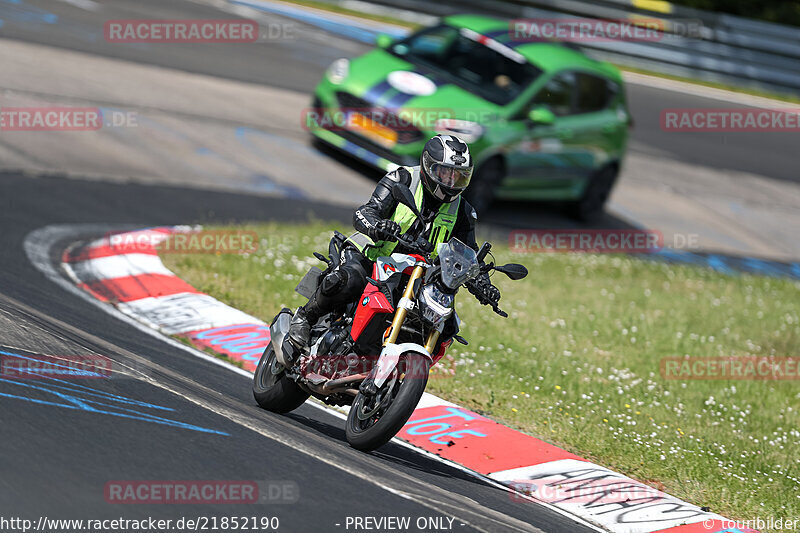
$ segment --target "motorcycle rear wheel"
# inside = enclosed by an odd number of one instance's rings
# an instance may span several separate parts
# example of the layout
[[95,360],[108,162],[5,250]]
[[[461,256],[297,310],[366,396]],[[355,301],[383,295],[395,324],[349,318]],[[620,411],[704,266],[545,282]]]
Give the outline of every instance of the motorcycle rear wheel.
[[[385,444],[394,437],[408,420],[416,407],[426,387],[431,362],[427,358],[412,352],[407,352],[401,355],[400,362],[405,364],[406,369],[414,369],[402,376],[396,371],[396,379],[390,378],[375,397],[367,397],[359,391],[350,409],[346,424],[346,439],[351,446],[362,451],[372,451]],[[389,394],[388,405],[381,405],[388,399],[381,394]],[[374,413],[366,419],[361,418],[372,411]]]
[[253,394],[256,401],[261,408],[273,412],[282,414],[290,412],[302,405],[310,395],[301,389],[296,382],[286,376],[284,367],[277,362],[275,352],[270,341],[264,352],[255,371],[253,381]]

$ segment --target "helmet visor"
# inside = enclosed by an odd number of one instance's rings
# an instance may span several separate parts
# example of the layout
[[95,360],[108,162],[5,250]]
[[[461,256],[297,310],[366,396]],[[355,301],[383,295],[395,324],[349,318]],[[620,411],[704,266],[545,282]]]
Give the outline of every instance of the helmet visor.
[[458,166],[434,161],[426,151],[423,155],[423,166],[426,173],[431,179],[443,187],[460,191],[465,189],[470,182],[473,170],[473,166]]

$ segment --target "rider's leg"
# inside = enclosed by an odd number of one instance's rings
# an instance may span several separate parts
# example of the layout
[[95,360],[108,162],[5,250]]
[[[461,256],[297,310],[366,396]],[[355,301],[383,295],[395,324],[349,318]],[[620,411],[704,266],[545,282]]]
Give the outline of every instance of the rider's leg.
[[301,348],[308,348],[311,326],[322,316],[328,313],[338,306],[347,304],[362,293],[366,284],[367,273],[371,266],[371,262],[356,249],[352,247],[345,247],[341,254],[341,261],[340,266],[324,277],[307,303],[299,308],[292,321],[288,332],[289,338],[295,345]]

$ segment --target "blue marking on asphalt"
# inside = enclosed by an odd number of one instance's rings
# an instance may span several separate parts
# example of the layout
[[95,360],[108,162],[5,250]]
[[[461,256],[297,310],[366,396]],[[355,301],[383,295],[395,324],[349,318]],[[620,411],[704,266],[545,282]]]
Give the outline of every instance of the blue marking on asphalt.
[[745,273],[780,278],[800,279],[800,262],[786,263],[745,256],[741,257],[731,256],[724,256],[717,254],[703,254],[669,248],[665,248],[651,254],[633,254],[635,256],[674,263],[680,263],[706,267],[730,275]]
[[5,20],[12,22],[27,22],[51,24],[56,24],[60,18],[56,15],[37,7],[23,5],[22,0],[0,0],[0,11],[3,15]]
[[[65,364],[60,364],[55,361],[47,361],[46,368],[40,368],[35,370],[19,369],[18,371],[24,372],[30,375],[35,376],[46,377],[45,374],[65,376],[79,376],[89,378],[101,378],[106,376],[99,373],[86,370],[78,370]],[[21,359],[33,361],[40,363],[42,359],[37,359],[16,354],[13,354],[16,359]],[[6,352],[0,351],[0,354],[13,355]]]
[[361,24],[350,18],[334,15],[326,15],[308,12],[298,8],[262,2],[255,0],[231,0],[233,4],[241,5],[294,19],[320,28],[331,33],[369,44],[374,44],[378,34],[383,33],[388,34],[395,38],[407,36],[408,31],[391,26],[381,26],[379,31],[376,26]]
[[[33,398],[5,392],[0,392],[0,397],[17,399],[41,405],[45,405],[114,416],[207,433],[229,436],[226,432],[216,430],[161,417],[143,411],[140,409],[150,409],[166,411],[175,411],[174,409],[101,391],[85,386],[49,377],[43,378],[34,382],[23,379],[9,379],[0,377],[0,383],[21,387],[30,390],[43,392],[54,396],[64,402],[46,400],[38,398]],[[0,350],[0,354],[8,355],[15,358],[32,359],[20,354]],[[139,410],[121,406],[123,405],[139,407]]]
[[706,257],[706,262],[709,267],[715,270],[723,272],[727,274],[732,274],[736,272],[725,264],[724,258],[717,255],[710,255]]

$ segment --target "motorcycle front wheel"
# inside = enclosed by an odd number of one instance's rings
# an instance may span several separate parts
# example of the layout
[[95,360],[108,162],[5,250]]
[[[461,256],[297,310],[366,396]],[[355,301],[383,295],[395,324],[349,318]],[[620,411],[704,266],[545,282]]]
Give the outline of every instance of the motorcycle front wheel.
[[426,387],[431,362],[427,358],[412,352],[407,352],[401,355],[398,366],[393,375],[374,396],[366,396],[360,392],[356,396],[348,414],[346,426],[346,439],[351,446],[362,451],[371,451],[385,444],[394,437],[408,420],[416,407]]
[[270,342],[260,360],[253,378],[253,395],[259,406],[266,410],[283,414],[294,410],[304,403],[310,395],[301,389],[296,382],[286,376],[284,367],[278,362],[271,342]]

